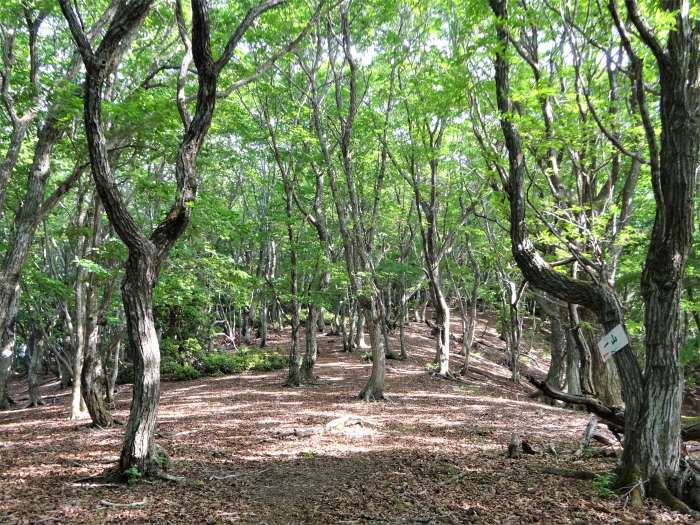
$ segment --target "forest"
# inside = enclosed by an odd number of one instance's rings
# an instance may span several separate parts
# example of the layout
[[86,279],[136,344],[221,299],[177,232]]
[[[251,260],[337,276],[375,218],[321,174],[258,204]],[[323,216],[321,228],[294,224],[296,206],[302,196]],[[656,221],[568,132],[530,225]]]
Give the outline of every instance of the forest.
[[700,243],[692,237],[700,219],[700,2],[686,0],[2,0],[0,12],[0,523],[393,523],[696,523],[700,516]]

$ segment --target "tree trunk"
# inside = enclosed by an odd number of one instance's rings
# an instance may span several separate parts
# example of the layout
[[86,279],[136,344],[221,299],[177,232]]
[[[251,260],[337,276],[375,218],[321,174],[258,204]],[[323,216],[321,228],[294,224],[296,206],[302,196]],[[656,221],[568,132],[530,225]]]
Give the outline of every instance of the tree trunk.
[[403,300],[400,307],[399,324],[399,332],[400,354],[400,360],[407,360],[408,356],[406,348],[405,333],[405,326],[408,322],[408,308],[407,301]]
[[251,314],[251,308],[248,304],[243,308],[242,317],[242,330],[243,334],[244,344],[248,346],[252,345],[253,339],[253,332]]
[[591,330],[584,330],[584,336],[588,342],[588,347],[593,349],[591,352],[591,357],[593,381],[597,397],[604,403],[609,406],[619,406],[623,405],[622,389],[619,375],[613,360],[603,361],[602,357],[597,349],[597,338]]
[[434,300],[436,323],[438,330],[436,342],[436,362],[438,366],[438,374],[443,377],[448,377],[450,374],[449,362],[450,354],[450,314],[449,307],[445,298],[438,280],[439,276],[436,273],[431,280],[432,293]]
[[368,349],[370,346],[367,345],[365,338],[365,333],[366,317],[358,307],[355,318],[354,345],[355,349],[360,350]]
[[28,370],[29,402],[29,407],[35,407],[45,404],[41,396],[39,388],[40,386],[39,382],[44,351],[45,343],[44,339],[39,331],[34,328],[28,344],[28,349],[30,358],[30,362]]
[[321,308],[320,306],[319,311],[317,318],[317,329],[319,333],[324,334],[325,334],[326,330],[325,313],[326,310],[322,307]]
[[570,331],[567,331],[566,336],[566,366],[567,364],[566,374],[567,392],[574,395],[581,395],[580,362],[578,348]]
[[593,378],[592,353],[584,334],[579,317],[579,309],[577,305],[569,303],[568,308],[571,327],[570,329],[573,339],[577,346],[581,367],[580,371],[581,389],[584,394],[589,395],[596,395]]
[[301,378],[303,383],[316,383],[316,378],[314,375],[314,368],[317,358],[317,326],[318,318],[321,312],[319,308],[309,302],[308,307],[308,313],[305,325],[305,353],[301,367]]
[[153,315],[152,302],[152,293],[157,275],[155,256],[130,254],[126,264],[125,275],[122,285],[122,295],[127,323],[127,336],[134,362],[134,378],[131,408],[126,428],[119,466],[122,473],[134,467],[147,476],[157,475],[162,469],[162,460],[154,443],[154,432],[156,423],[160,388],[160,353]]
[[95,292],[92,285],[89,293],[90,297],[87,302],[89,312],[87,318],[87,344],[86,344],[81,378],[83,399],[92,420],[93,425],[102,428],[106,428],[112,426],[114,422],[109,406],[106,402],[105,388],[106,382],[102,360],[99,354],[99,344],[101,327],[97,317],[95,298]]
[[370,341],[372,352],[372,371],[369,380],[359,395],[360,399],[367,401],[378,401],[384,399],[385,376],[385,354],[382,341],[380,308],[377,298],[373,298],[369,309],[365,310],[366,323],[369,329]]
[[107,387],[105,395],[105,401],[110,408],[113,408],[115,403],[115,392],[119,371],[120,354],[121,344],[121,336],[120,334],[113,345],[113,350],[110,357],[111,365],[110,371],[107,377]]
[[[557,389],[561,389],[561,387],[567,343],[567,336],[560,315],[557,315],[557,308],[553,308],[551,314],[548,314],[550,325],[550,364],[545,382]],[[573,359],[572,367],[577,367],[577,363]],[[574,380],[578,381],[578,378],[574,377]]]
[[268,303],[267,299],[263,299],[261,308],[260,329],[260,348],[264,348],[267,346],[268,328]]
[[[621,478],[624,483],[638,483],[643,494],[641,482],[648,480],[650,493],[678,510],[688,511],[687,503],[700,510],[700,477],[696,474],[684,476],[680,437],[683,382],[680,360],[680,304],[684,274],[692,241],[694,196],[700,144],[700,120],[697,115],[700,104],[700,25],[694,16],[689,14],[689,2],[673,1],[661,3],[663,14],[675,18],[675,23],[669,31],[664,48],[642,20],[636,0],[625,0],[628,16],[639,32],[641,39],[655,57],[659,75],[661,132],[658,143],[654,125],[647,118],[643,122],[649,147],[652,185],[656,204],[656,214],[641,280],[641,290],[645,305],[644,315],[646,358],[643,388],[624,392],[626,405],[638,401],[641,406],[636,416],[625,429],[625,447],[622,460]],[[642,63],[631,45],[626,45],[637,80],[637,99],[645,112]],[[619,31],[623,32],[614,4],[609,7]]]
[[15,325],[17,313],[19,297],[19,285],[12,287],[0,287],[0,300],[2,305],[7,305],[4,314],[4,323],[0,328],[3,330],[0,335],[0,410],[8,410],[14,403],[8,392],[8,384],[13,362],[15,342]]
[[302,382],[301,369],[301,358],[299,352],[298,336],[300,325],[300,317],[299,306],[294,298],[292,308],[291,331],[291,343],[289,353],[289,367],[288,376],[284,384],[287,386],[295,387],[300,386]]
[[84,272],[83,268],[79,265],[76,277],[75,290],[75,312],[73,318],[74,333],[73,338],[74,352],[73,354],[72,369],[74,381],[72,386],[70,419],[73,420],[81,419],[85,414],[86,409],[82,393],[82,383],[81,379],[84,362],[84,356],[86,343],[85,332],[86,325],[85,312],[85,303]]

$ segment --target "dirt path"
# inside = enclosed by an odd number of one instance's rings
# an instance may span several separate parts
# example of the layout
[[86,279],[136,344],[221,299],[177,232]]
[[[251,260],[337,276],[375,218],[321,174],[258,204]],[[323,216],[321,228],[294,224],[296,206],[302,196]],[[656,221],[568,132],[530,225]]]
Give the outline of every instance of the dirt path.
[[[84,422],[67,422],[69,393],[46,385],[47,407],[0,413],[0,523],[275,523],[378,523],[630,523],[682,521],[682,517],[653,506],[638,514],[624,510],[622,500],[598,498],[590,482],[554,477],[537,472],[538,466],[551,465],[601,472],[611,468],[610,460],[584,459],[573,461],[570,454],[588,417],[530,401],[525,390],[507,382],[507,371],[477,355],[472,362],[489,376],[473,372],[464,384],[433,378],[425,372],[434,344],[426,327],[412,324],[409,341],[411,358],[408,362],[388,361],[388,402],[368,404],[354,400],[369,374],[369,365],[356,356],[340,353],[338,338],[320,336],[319,386],[294,389],[281,387],[285,371],[249,374],[163,384],[157,441],[173,456],[172,473],[187,478],[184,482],[137,483],[133,486],[105,485],[99,481],[76,482],[81,478],[97,475],[116,461],[123,429],[89,429]],[[525,435],[540,449],[551,444],[560,455],[536,455],[517,460],[506,459],[505,450],[514,429]],[[118,394],[118,416],[127,419],[130,386],[121,387]],[[344,416],[346,424],[320,432],[327,423]],[[284,340],[272,340],[272,345],[284,346]],[[133,507],[112,506],[131,503]]]

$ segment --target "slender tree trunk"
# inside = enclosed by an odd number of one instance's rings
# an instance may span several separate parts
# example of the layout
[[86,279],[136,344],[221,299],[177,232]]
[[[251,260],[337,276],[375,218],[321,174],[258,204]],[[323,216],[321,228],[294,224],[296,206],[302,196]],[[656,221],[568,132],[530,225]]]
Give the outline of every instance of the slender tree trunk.
[[289,367],[288,376],[284,384],[293,387],[300,386],[302,382],[301,369],[301,357],[299,351],[298,335],[300,326],[300,309],[296,299],[293,299],[291,325],[291,343],[289,353]]
[[107,389],[105,395],[105,401],[110,408],[113,408],[115,403],[115,393],[116,385],[119,373],[119,368],[121,344],[121,336],[119,336],[113,345],[113,350],[110,357],[111,365],[110,371],[107,377]]
[[429,295],[426,290],[423,296],[423,298],[419,306],[418,315],[417,321],[423,323],[426,319],[426,312],[429,300]]
[[450,355],[450,314],[449,307],[442,291],[439,281],[439,277],[436,272],[431,279],[431,285],[434,302],[436,321],[438,332],[436,342],[436,362],[438,366],[438,374],[444,378],[450,375],[449,361]]
[[355,315],[354,345],[355,349],[361,350],[366,349],[371,347],[367,345],[365,338],[365,327],[367,323],[366,316],[362,313],[361,309],[358,308]]
[[[464,363],[461,372],[462,375],[467,374],[470,362],[470,355],[474,342],[475,331],[478,318],[477,305],[478,292],[473,294],[465,308],[466,319],[463,318],[462,329],[463,327],[462,353],[464,357]],[[478,290],[478,286],[474,288]]]
[[517,383],[520,379],[520,346],[522,331],[522,324],[523,320],[517,304],[511,304],[508,305],[509,317],[509,325],[508,336],[511,359],[511,372],[512,370],[511,380]]
[[319,311],[317,318],[317,329],[319,333],[324,334],[325,334],[326,330],[325,313],[326,312],[325,308],[321,307],[320,306]]
[[70,419],[75,420],[84,417],[86,409],[82,393],[82,383],[81,379],[84,362],[84,356],[86,344],[85,331],[86,326],[85,311],[85,302],[84,271],[82,267],[79,267],[76,275],[75,294],[75,312],[73,320],[74,332],[73,339],[74,349],[72,367],[73,376],[74,380],[72,386]]
[[3,331],[0,334],[0,410],[8,410],[14,403],[8,392],[8,384],[13,362],[15,339],[15,324],[17,313],[19,297],[19,285],[10,288],[6,287],[0,287],[0,301],[2,305],[7,305],[4,314],[5,321],[1,327]]
[[317,324],[320,313],[320,309],[313,304],[308,303],[308,313],[305,325],[305,353],[301,367],[301,378],[304,383],[313,383],[317,380],[314,374],[314,368],[317,358],[318,347],[317,342]]
[[261,308],[260,329],[260,348],[264,348],[267,346],[268,328],[268,314],[269,316],[268,307],[268,300],[264,297]]
[[407,301],[403,300],[400,307],[399,326],[400,360],[407,360],[408,356],[406,347],[405,334],[405,326],[408,321],[408,308]]
[[40,380],[41,368],[44,352],[45,342],[39,330],[33,329],[28,346],[30,361],[28,372],[29,400],[29,407],[36,407],[44,404],[39,388],[40,387],[39,380]]
[[566,374],[567,392],[571,394],[578,395],[582,395],[580,373],[580,360],[578,347],[570,330],[566,332],[566,360],[567,370]]

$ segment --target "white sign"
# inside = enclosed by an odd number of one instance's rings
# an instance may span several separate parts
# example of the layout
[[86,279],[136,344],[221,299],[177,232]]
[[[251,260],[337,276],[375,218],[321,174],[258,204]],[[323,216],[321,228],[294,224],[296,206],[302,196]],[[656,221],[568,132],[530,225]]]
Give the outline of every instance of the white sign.
[[629,344],[629,341],[626,333],[622,326],[619,324],[609,332],[603,337],[602,337],[598,343],[598,349],[604,361],[606,361],[615,353]]

